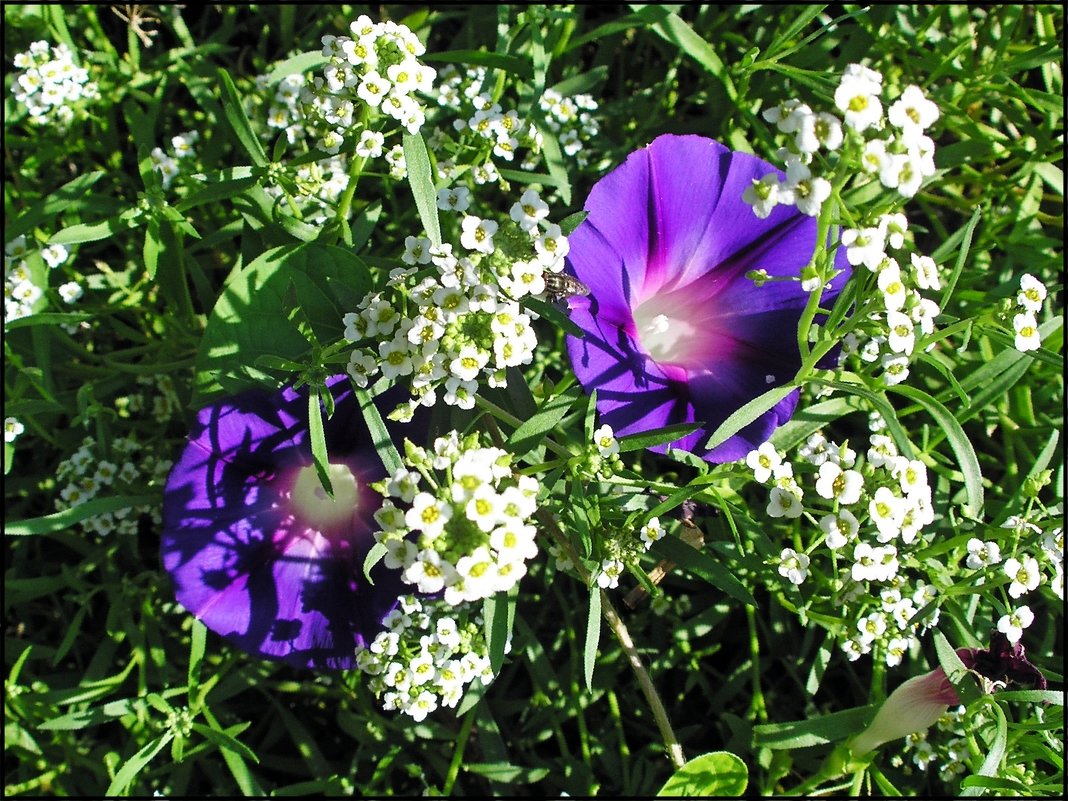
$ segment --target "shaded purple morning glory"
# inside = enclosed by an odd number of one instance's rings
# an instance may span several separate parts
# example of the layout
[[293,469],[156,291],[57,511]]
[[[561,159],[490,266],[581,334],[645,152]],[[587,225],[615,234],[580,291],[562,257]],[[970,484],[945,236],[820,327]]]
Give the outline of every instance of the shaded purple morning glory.
[[334,376],[326,382],[335,399],[335,414],[324,422],[334,500],[325,494],[313,465],[308,430],[308,390],[250,391],[200,409],[187,445],[168,478],[163,506],[162,561],[174,581],[178,601],[211,629],[252,654],[302,667],[340,669],[355,667],[356,648],[370,643],[404,589],[398,573],[379,564],[372,572],[373,586],[363,576],[362,561],[374,542],[374,514],[383,499],[368,485],[386,475],[346,376]]
[[[698,136],[662,135],[595,184],[584,206],[589,215],[570,237],[570,268],[591,294],[570,299],[570,317],[584,333],[567,339],[572,368],[587,391],[597,389],[597,411],[619,436],[676,424],[701,423],[701,428],[669,444],[718,463],[737,460],[762,443],[794,412],[799,392],[792,392],[762,416],[709,452],[704,446],[709,437],[730,414],[768,390],[791,381],[802,363],[795,335],[808,295],[797,280],[771,280],[758,288],[746,273],[763,269],[770,278],[797,278],[810,259],[816,243],[816,221],[791,207],[777,206],[766,219],[759,219],[741,197],[748,186],[769,173],[785,175],[754,155],[731,151],[714,140]],[[824,292],[824,301],[833,300],[849,276],[849,266],[842,248],[835,255],[835,267],[842,271]]]

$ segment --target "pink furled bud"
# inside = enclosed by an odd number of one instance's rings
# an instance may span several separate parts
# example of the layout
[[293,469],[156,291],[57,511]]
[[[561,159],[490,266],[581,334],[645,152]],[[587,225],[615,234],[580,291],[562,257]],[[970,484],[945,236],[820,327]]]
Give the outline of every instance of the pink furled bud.
[[[929,673],[909,679],[894,690],[880,708],[868,728],[852,741],[851,750],[856,757],[864,754],[884,743],[929,728],[946,712],[949,705],[960,705],[960,698],[942,668],[938,667]],[[967,668],[972,669],[980,649],[961,648],[955,652]]]

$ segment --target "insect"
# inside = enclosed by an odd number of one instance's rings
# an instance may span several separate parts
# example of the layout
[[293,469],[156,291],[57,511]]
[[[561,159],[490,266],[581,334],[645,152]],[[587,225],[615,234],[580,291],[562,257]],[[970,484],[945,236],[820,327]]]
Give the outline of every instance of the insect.
[[545,272],[543,276],[546,298],[551,302],[558,302],[574,296],[587,296],[590,292],[589,288],[576,278],[564,273]]

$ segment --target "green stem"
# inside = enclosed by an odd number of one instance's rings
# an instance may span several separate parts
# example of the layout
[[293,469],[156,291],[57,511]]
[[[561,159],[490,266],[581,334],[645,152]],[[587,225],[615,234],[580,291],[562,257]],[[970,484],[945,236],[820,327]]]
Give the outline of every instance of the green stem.
[[464,751],[475,719],[475,709],[471,708],[464,717],[457,738],[456,745],[443,786],[442,795],[446,796],[450,795],[457,778]]
[[[349,178],[348,183],[338,203],[336,218],[340,221],[347,221],[359,179],[366,161],[364,157],[356,157],[354,153],[349,166]],[[370,108],[363,105],[358,121],[348,130],[352,132],[361,131],[367,129],[367,125],[370,115]]]
[[[612,603],[607,593],[601,590],[602,614],[620,645],[646,699],[672,762],[676,769],[683,767],[686,761],[682,748],[674,733],[665,708],[633,642],[628,629]],[[536,515],[544,530],[548,531],[573,564],[581,580],[589,587],[592,578],[568,539],[558,527],[554,518],[546,510],[539,510]]]
[[761,686],[761,680],[759,654],[759,639],[757,635],[757,630],[754,607],[750,605],[745,605],[746,618],[749,631],[751,668],[753,689],[750,707],[750,719],[764,722],[768,720],[766,705]]

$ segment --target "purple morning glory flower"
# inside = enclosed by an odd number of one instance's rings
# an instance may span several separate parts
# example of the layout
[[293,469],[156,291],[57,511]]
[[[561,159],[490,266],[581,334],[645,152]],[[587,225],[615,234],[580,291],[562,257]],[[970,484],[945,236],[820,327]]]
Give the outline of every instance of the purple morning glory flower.
[[[570,299],[570,317],[584,333],[567,339],[573,371],[587,390],[597,389],[597,410],[618,436],[679,424],[700,422],[701,428],[669,444],[718,463],[737,460],[762,443],[793,414],[799,392],[792,392],[762,416],[711,451],[704,449],[708,438],[730,414],[769,389],[792,380],[801,364],[796,331],[808,295],[797,280],[770,281],[759,288],[745,274],[762,269],[772,278],[797,277],[811,258],[816,242],[816,221],[791,207],[779,206],[761,220],[741,198],[754,179],[773,173],[785,175],[754,155],[731,151],[716,141],[698,136],[663,135],[636,152],[594,186],[584,206],[589,215],[570,237],[570,268],[591,294]],[[841,272],[824,292],[825,301],[834,299],[849,275],[844,249],[839,249],[834,264]]]
[[335,500],[324,493],[312,462],[308,428],[308,388],[247,392],[200,409],[187,445],[168,478],[163,500],[162,563],[174,580],[178,601],[211,629],[254,655],[308,668],[347,669],[355,666],[356,647],[369,644],[403,591],[399,574],[380,564],[372,571],[373,586],[363,576],[362,561],[374,542],[374,512],[381,506],[381,496],[368,485],[386,475],[347,379],[337,375],[326,382],[335,399],[335,415],[324,423]]

